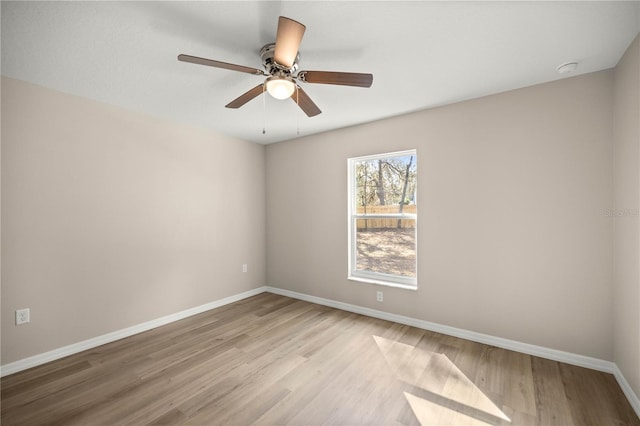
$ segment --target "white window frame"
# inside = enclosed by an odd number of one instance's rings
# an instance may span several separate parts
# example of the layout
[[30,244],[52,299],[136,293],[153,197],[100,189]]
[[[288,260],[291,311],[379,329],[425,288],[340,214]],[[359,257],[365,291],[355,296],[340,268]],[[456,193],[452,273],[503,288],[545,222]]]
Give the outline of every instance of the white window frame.
[[[417,262],[418,256],[417,245],[418,225],[417,214],[410,213],[380,214],[358,214],[357,211],[355,174],[355,165],[357,162],[375,160],[392,157],[413,155],[417,163],[417,149],[362,156],[348,159],[348,242],[349,246],[348,279],[350,280],[395,287],[413,290],[417,290],[418,267]],[[358,219],[374,219],[377,218],[411,219],[415,222],[416,277],[411,277],[360,270],[357,269],[357,248],[356,244],[357,222]]]

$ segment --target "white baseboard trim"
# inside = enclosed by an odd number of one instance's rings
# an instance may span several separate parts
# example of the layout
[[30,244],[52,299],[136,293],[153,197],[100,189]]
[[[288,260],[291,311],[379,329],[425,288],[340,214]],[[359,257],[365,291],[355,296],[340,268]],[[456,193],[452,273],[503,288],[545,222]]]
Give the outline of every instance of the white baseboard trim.
[[407,325],[464,339],[540,357],[609,373],[614,373],[614,366],[612,362],[534,345],[475,332],[403,316],[345,303],[272,287],[267,287],[267,291],[273,293],[327,306],[372,317]]
[[635,393],[618,367],[617,364],[614,364],[614,370],[613,374],[632,407],[638,416],[640,418],[640,398]]
[[266,287],[261,287],[198,306],[130,327],[109,333],[56,349],[0,366],[0,377],[2,377],[83,351],[149,330],[213,309],[250,297],[260,294],[266,291]]
[[267,286],[267,291],[276,294],[306,301],[351,312],[415,327],[501,348],[556,361],[604,372],[613,374],[636,413],[640,418],[640,400],[628,383],[615,363],[591,357],[571,353],[493,336],[403,316],[354,305],[295,292],[283,289]]

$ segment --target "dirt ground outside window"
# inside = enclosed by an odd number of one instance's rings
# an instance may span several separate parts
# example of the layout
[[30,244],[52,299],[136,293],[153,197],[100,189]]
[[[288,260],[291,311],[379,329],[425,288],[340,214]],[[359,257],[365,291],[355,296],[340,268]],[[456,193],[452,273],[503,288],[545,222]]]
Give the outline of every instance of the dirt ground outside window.
[[357,231],[357,254],[356,258],[358,270],[362,270],[411,277],[416,277],[415,228],[382,228],[380,229],[362,229]]

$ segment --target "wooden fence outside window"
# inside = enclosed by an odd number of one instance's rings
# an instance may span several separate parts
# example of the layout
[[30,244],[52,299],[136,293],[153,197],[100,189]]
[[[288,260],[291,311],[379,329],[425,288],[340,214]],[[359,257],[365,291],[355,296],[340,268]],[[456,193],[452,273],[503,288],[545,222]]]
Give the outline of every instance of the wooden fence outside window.
[[[385,218],[368,218],[366,219],[357,219],[357,230],[371,229],[398,228],[398,221],[400,221],[400,228],[415,228],[415,220],[411,219]],[[400,213],[399,209],[400,205],[386,205],[382,206],[358,206],[356,213],[359,214],[396,214]],[[416,214],[417,208],[415,204],[403,205],[403,213],[410,214]]]

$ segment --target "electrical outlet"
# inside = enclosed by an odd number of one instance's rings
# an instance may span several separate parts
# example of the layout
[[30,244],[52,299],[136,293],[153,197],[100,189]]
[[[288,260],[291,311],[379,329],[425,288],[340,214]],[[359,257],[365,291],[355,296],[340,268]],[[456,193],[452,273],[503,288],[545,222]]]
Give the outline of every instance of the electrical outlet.
[[247,264],[243,264],[242,267],[242,272],[245,273],[249,270],[248,269]]
[[16,325],[18,325],[25,324],[30,322],[30,311],[29,307],[24,309],[20,309],[15,311],[15,317]]
[[378,302],[383,302],[383,292],[381,291],[377,291],[377,293],[376,298]]

